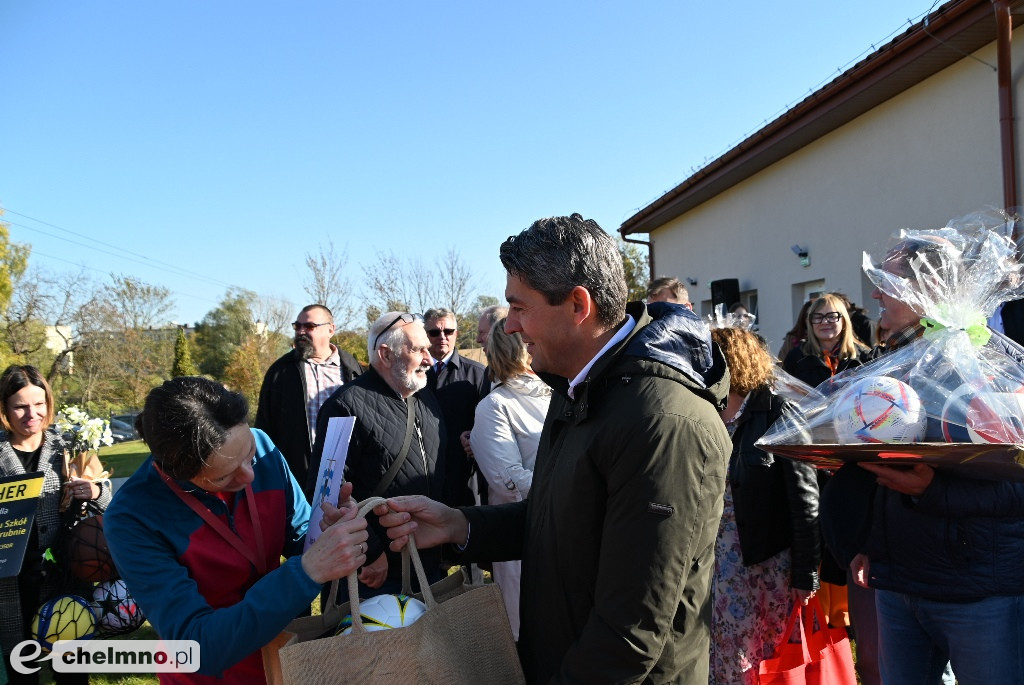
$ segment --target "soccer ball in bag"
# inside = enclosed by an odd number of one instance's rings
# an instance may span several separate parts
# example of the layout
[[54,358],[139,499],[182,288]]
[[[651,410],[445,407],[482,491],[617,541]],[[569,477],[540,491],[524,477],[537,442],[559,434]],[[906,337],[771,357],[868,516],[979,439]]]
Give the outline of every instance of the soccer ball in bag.
[[119,579],[112,581],[106,581],[97,585],[93,592],[92,600],[94,612],[98,618],[98,628],[103,635],[112,635],[129,633],[139,628],[144,623],[145,619],[137,604],[130,594],[123,580]]
[[1024,441],[1024,389],[1018,388],[1016,392],[1002,392],[995,390],[980,389],[969,383],[965,383],[951,393],[943,407],[940,422],[943,440],[952,443],[1019,443]]
[[[369,598],[360,602],[360,616],[364,627],[370,632],[404,627],[416,621],[425,613],[426,607],[421,601],[403,594],[396,595],[386,594]],[[347,615],[340,623],[334,635],[347,635],[353,632],[352,615]]]
[[838,442],[842,444],[875,443],[907,443],[920,441],[924,435],[927,423],[927,416],[917,392],[909,385],[897,379],[886,376],[872,376],[855,382],[842,393],[833,409],[833,423]]
[[47,651],[51,650],[55,642],[62,640],[91,639],[96,636],[96,620],[88,601],[76,595],[65,595],[54,598],[42,605],[33,619],[32,626],[32,637]]

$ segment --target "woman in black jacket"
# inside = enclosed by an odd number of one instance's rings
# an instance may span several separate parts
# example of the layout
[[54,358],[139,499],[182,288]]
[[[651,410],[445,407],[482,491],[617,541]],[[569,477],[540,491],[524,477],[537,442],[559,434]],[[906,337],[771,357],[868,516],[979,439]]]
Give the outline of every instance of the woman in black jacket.
[[834,294],[828,293],[812,301],[807,310],[805,323],[808,333],[803,343],[793,349],[784,357],[783,366],[784,370],[814,388],[839,372],[859,366],[869,359],[870,348],[857,338],[850,323],[850,315],[841,297]]
[[[805,322],[808,333],[804,342],[785,356],[783,364],[784,370],[814,388],[837,374],[860,366],[871,358],[872,352],[855,334],[845,297],[830,293],[811,301],[806,309]],[[846,585],[846,570],[827,549],[823,549],[822,556],[821,579],[823,586],[820,599],[830,623],[835,626],[849,625]],[[831,472],[822,470],[818,472],[819,489],[823,489],[831,477]]]
[[753,445],[782,413],[787,401],[771,391],[775,363],[753,332],[735,328],[713,329],[712,338],[721,348],[730,368],[731,382],[728,405],[721,415],[732,435],[733,449],[730,460],[723,515],[716,544],[716,565],[712,591],[713,605],[711,651],[711,683],[729,684],[747,682],[751,668],[756,675],[759,662],[771,656],[784,637],[781,633],[796,601],[806,604],[818,588],[820,549],[818,525],[818,488],[814,466],[806,463],[777,458]]

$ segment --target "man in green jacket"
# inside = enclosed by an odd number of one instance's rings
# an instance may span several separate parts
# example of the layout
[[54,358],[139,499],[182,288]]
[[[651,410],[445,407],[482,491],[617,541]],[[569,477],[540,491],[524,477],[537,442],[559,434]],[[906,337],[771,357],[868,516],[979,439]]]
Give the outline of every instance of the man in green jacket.
[[397,550],[414,534],[420,548],[453,543],[468,561],[522,559],[520,657],[529,683],[708,683],[709,590],[715,538],[721,514],[730,439],[718,414],[728,390],[728,370],[704,323],[679,304],[626,304],[626,286],[617,245],[595,222],[577,214],[540,220],[502,245],[500,255],[507,272],[508,333],[519,332],[532,355],[532,366],[555,391],[541,438],[531,493],[526,502],[454,510],[424,497],[395,498],[377,509]]

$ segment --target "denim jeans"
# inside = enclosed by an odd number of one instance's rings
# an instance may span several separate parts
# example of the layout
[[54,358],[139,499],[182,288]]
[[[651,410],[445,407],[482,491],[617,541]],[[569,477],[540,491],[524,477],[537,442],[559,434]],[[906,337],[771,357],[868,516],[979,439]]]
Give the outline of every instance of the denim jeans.
[[1024,596],[996,596],[966,603],[936,601],[884,590],[875,590],[879,629],[880,667],[883,683],[897,685],[936,685],[943,682],[943,674],[948,661],[960,685],[1024,685]]

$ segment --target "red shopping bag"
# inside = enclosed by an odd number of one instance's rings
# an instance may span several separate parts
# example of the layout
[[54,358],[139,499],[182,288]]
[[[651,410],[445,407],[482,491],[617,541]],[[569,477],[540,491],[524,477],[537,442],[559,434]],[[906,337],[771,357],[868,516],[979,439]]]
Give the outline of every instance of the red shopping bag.
[[[757,682],[762,685],[857,685],[849,639],[844,628],[829,628],[818,599],[814,596],[805,611],[799,603],[795,606],[783,633],[783,643],[777,648],[774,656],[761,662]],[[800,643],[787,642],[795,625],[799,625]],[[817,616],[817,630],[814,624]]]

